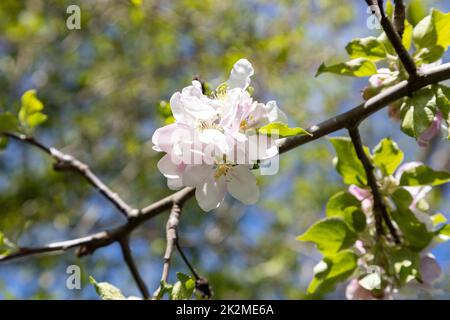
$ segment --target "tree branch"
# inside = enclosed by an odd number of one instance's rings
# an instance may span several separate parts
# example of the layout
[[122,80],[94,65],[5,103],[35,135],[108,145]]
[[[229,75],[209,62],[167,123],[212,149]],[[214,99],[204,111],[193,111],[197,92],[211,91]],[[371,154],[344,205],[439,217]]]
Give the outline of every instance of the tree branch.
[[89,166],[70,155],[64,153],[55,148],[50,148],[39,142],[32,137],[27,136],[23,134],[5,133],[3,134],[8,137],[24,143],[26,143],[38,148],[48,154],[55,160],[54,169],[57,171],[72,171],[76,172],[82,176],[108,200],[126,217],[136,215],[137,210],[130,207],[118,194],[114,192],[107,186],[90,170]]
[[[168,219],[166,225],[166,248],[164,256],[164,261],[162,274],[161,281],[167,282],[170,268],[170,264],[173,253],[174,248],[177,241],[177,231],[179,223],[179,220],[181,212],[181,208],[177,202],[173,202],[172,208]],[[156,297],[158,296],[161,290],[161,286],[159,286],[153,296]]]
[[149,299],[150,295],[149,291],[145,283],[140,274],[137,266],[134,260],[132,255],[128,236],[124,236],[119,242],[123,256],[124,260],[126,263],[144,299]]
[[[366,2],[372,9],[377,8],[379,9],[374,11],[377,15],[381,25],[388,38],[397,54],[405,69],[408,73],[411,79],[417,76],[417,68],[412,58],[406,49],[402,44],[401,37],[390,20],[385,13],[383,4],[383,0],[366,0]],[[400,20],[400,16],[396,19]],[[400,8],[396,9],[400,11]],[[398,1],[399,3],[402,1]],[[404,21],[401,22],[404,23]]]
[[375,177],[373,172],[374,168],[371,162],[367,156],[364,150],[363,143],[362,143],[358,128],[357,126],[353,126],[348,128],[349,133],[357,155],[363,166],[366,174],[367,182],[371,189],[374,203],[374,206],[373,210],[375,219],[376,233],[378,238],[383,234],[383,230],[382,221],[384,220],[395,243],[399,244],[400,240],[397,231],[393,225],[391,220],[388,214],[387,209],[379,189],[378,183]]
[[395,5],[394,8],[393,22],[394,26],[395,29],[400,38],[400,40],[403,36],[405,25],[405,21],[406,15],[405,10],[405,6],[402,0],[394,0]]

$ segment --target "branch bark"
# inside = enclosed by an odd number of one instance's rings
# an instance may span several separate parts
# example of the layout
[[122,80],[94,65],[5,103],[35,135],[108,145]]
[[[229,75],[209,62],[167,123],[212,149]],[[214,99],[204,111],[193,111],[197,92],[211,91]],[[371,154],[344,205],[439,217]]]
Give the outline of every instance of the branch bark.
[[57,171],[73,171],[81,175],[108,200],[126,217],[135,215],[137,210],[129,206],[118,194],[114,192],[97,176],[90,170],[89,166],[70,155],[66,154],[55,148],[49,147],[46,146],[32,137],[21,134],[8,133],[4,133],[4,135],[12,139],[26,143],[38,148],[48,154],[55,160],[54,169]]
[[396,244],[400,244],[400,239],[396,230],[388,214],[387,209],[379,189],[378,183],[373,172],[374,168],[371,162],[365,153],[362,141],[357,126],[347,128],[357,155],[363,165],[366,175],[368,185],[371,189],[374,203],[373,213],[374,213],[377,238],[381,237],[384,233],[382,224],[383,220],[388,228],[391,235]]
[[129,242],[128,235],[119,241],[121,247],[122,255],[123,253],[123,258],[127,265],[144,299],[149,299],[150,295],[149,291],[142,277],[141,276],[137,266],[133,258]]
[[[385,12],[383,4],[383,0],[366,0],[366,3],[372,8],[378,8],[377,12],[380,23],[385,33],[392,45],[409,76],[413,78],[417,76],[417,68],[412,57],[410,55],[402,43],[401,37]],[[401,17],[399,15],[397,18],[397,23],[399,23]],[[400,10],[399,6],[396,10]],[[401,3],[401,0],[396,2]],[[403,19],[402,25],[404,21]]]

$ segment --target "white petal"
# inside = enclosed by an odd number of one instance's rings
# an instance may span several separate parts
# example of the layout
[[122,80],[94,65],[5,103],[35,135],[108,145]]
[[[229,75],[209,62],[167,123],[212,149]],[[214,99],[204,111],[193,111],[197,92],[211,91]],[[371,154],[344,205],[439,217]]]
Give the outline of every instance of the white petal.
[[174,179],[175,178],[179,178],[180,176],[180,172],[178,168],[178,165],[172,162],[171,160],[171,156],[168,154],[166,154],[158,161],[157,166],[160,171],[165,177]]
[[214,151],[219,151],[222,153],[227,153],[230,151],[231,147],[228,143],[229,143],[227,136],[218,130],[214,129],[206,129],[199,133],[199,138],[202,143],[216,147]]
[[215,180],[213,175],[204,181],[204,183],[196,188],[196,198],[200,207],[205,211],[210,211],[218,207],[224,199],[226,187],[226,183],[222,176],[222,179]]
[[184,108],[187,113],[191,116],[196,119],[207,120],[212,118],[217,115],[217,112],[213,106],[209,105],[203,101],[199,98],[194,96],[183,96],[181,99]]
[[195,187],[199,186],[204,183],[204,181],[209,177],[207,176],[211,176],[215,173],[214,172],[213,166],[205,165],[188,165],[185,170],[183,174],[183,184],[187,186]]
[[259,189],[256,183],[256,179],[247,166],[239,165],[232,168],[227,176],[228,181],[227,188],[231,195],[245,204],[253,204],[257,202],[259,198]]
[[245,59],[239,59],[234,65],[229,78],[227,82],[228,86],[228,89],[232,89],[239,88],[245,90],[249,85],[251,81],[250,78],[254,73],[254,69],[249,61]]
[[274,101],[269,101],[265,106],[266,115],[269,122],[270,123],[272,122],[279,121],[287,124],[288,120],[286,114],[285,116],[284,112],[279,109],[276,102]]
[[188,115],[187,115],[181,100],[181,95],[178,91],[172,95],[172,96],[170,100],[170,107],[172,111],[172,114],[176,122],[188,124],[192,122],[192,120],[191,122]]

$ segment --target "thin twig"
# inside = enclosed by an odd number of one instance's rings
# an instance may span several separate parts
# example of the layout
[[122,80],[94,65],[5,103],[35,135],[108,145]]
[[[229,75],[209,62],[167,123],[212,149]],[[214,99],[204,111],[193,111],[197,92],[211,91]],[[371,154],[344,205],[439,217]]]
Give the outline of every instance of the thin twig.
[[119,241],[124,260],[126,263],[144,299],[149,299],[150,295],[149,291],[143,279],[140,274],[137,266],[134,260],[132,255],[128,235]]
[[376,233],[378,238],[383,234],[383,230],[382,221],[384,220],[395,243],[399,244],[400,240],[397,231],[393,225],[391,220],[388,214],[386,206],[381,195],[377,181],[373,172],[374,168],[371,162],[367,156],[364,150],[363,143],[362,143],[358,128],[357,126],[353,126],[348,128],[349,133],[357,155],[363,166],[366,174],[367,182],[370,188],[371,188],[374,204],[373,210],[375,219]]
[[[170,264],[177,239],[177,231],[179,223],[179,220],[181,212],[181,208],[178,203],[174,202],[168,220],[166,224],[166,249],[164,255],[164,261],[162,274],[161,278],[161,282],[167,282],[170,268]],[[154,296],[158,296],[161,289],[161,285],[154,294]]]

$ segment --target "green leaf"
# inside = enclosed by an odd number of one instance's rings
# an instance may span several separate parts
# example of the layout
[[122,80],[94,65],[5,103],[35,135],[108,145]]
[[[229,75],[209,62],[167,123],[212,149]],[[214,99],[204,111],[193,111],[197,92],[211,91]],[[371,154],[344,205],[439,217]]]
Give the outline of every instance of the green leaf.
[[393,193],[392,198],[397,207],[397,210],[391,212],[392,219],[394,220],[400,229],[405,239],[404,246],[416,252],[419,252],[429,245],[434,236],[434,232],[429,232],[425,224],[418,220],[414,213],[407,207],[408,200],[406,200],[406,190],[403,189],[399,189]]
[[19,124],[17,118],[10,113],[7,112],[7,113],[0,114],[0,132],[4,132],[13,131],[17,130]]
[[326,214],[328,217],[337,216],[342,216],[344,210],[349,207],[360,207],[361,205],[360,201],[348,192],[344,191],[337,193],[330,198],[326,206]]
[[404,25],[404,30],[402,39],[402,43],[407,51],[408,49],[409,51],[412,41],[413,31],[413,27],[405,18]]
[[405,186],[424,186],[426,185],[435,186],[443,184],[450,182],[450,173],[443,171],[435,171],[431,168],[425,165],[421,165],[404,171],[400,179],[400,185]]
[[450,139],[450,88],[443,85],[439,85],[437,90],[436,91],[436,103],[443,116],[443,119],[447,122],[448,130],[449,128],[448,137],[449,141]]
[[424,48],[433,46],[437,44],[437,34],[435,26],[431,15],[428,15],[423,19],[414,27],[413,32],[413,40],[417,48]]
[[435,91],[430,88],[425,88],[413,93],[412,98],[406,98],[405,102],[402,105],[400,110],[402,119],[401,126],[402,131],[408,135],[417,138],[431,125],[437,111]]
[[320,272],[316,272],[307,290],[308,294],[314,295],[327,293],[333,290],[337,283],[344,281],[353,273],[357,266],[357,255],[350,250],[345,250],[333,256],[325,257],[321,264]]
[[91,275],[89,278],[91,284],[94,286],[97,293],[103,300],[125,300],[126,298],[118,288],[106,282],[102,282],[98,283]]
[[411,281],[416,279],[419,280],[421,279],[420,272],[420,258],[419,253],[403,247],[404,248],[396,248],[391,251],[389,256],[390,264],[393,267],[398,279],[402,285],[404,285]]
[[444,48],[440,46],[436,45],[433,45],[433,46],[422,48],[415,54],[414,58],[422,63],[424,63],[428,64],[436,61],[440,59],[442,56],[444,52]]
[[437,10],[433,9],[432,12],[432,17],[434,22],[435,28],[437,35],[437,45],[442,47],[445,51],[447,48],[450,44],[450,12],[446,13],[441,12]]
[[398,146],[391,138],[386,138],[381,140],[379,144],[374,148],[373,153],[373,160],[375,164],[379,167],[385,176],[389,176],[393,174],[399,165],[402,163],[404,155]]
[[[357,155],[353,145],[350,139],[345,137],[337,137],[329,139],[335,149],[337,156],[336,168],[343,178],[344,183],[349,184],[355,184],[361,186],[366,186],[367,181],[364,168]],[[369,150],[365,147],[364,147],[367,154],[369,154]]]
[[332,255],[352,245],[356,240],[356,235],[341,218],[335,217],[330,217],[319,221],[313,225],[302,235],[296,238],[297,240],[315,243],[319,251],[320,251],[325,255]]
[[172,291],[170,296],[172,300],[186,300],[191,298],[195,288],[195,281],[189,276],[179,272],[177,274],[178,281],[173,285]]
[[341,75],[359,77],[363,77],[372,75],[377,73],[377,69],[375,64],[371,61],[367,59],[363,58],[357,58],[346,62],[335,64],[336,65],[326,66],[323,62],[319,67],[315,76],[316,77],[323,73],[327,72],[336,74]]
[[350,42],[346,47],[346,51],[352,59],[359,58],[365,58],[372,61],[378,61],[386,58],[386,50],[384,46],[377,38],[373,37],[366,37],[368,38],[355,39]]
[[44,107],[43,103],[36,97],[36,90],[28,90],[22,95],[21,102],[21,107],[19,113],[19,118],[20,122],[24,127],[33,128],[41,124],[47,120],[47,116],[41,112]]
[[411,0],[408,6],[407,7],[407,13],[408,19],[413,25],[417,25],[427,14],[427,11],[424,5],[422,0]]
[[284,137],[300,135],[308,135],[312,136],[312,134],[311,134],[305,130],[299,127],[292,128],[288,127],[288,125],[278,121],[277,122],[273,122],[260,128],[258,131],[260,134],[271,135],[275,134],[281,137]]
[[422,19],[414,28],[413,33],[413,40],[417,48],[430,48],[436,46],[442,47],[443,51],[446,51],[450,43],[450,13],[443,13],[437,10],[432,9],[431,14]]
[[7,147],[8,143],[8,139],[6,137],[0,136],[0,150],[4,150]]
[[341,192],[332,196],[328,202],[326,208],[326,213],[328,217],[341,217],[348,225],[351,229],[357,232],[360,232],[364,230],[366,226],[366,217],[361,210],[361,205],[360,201],[351,194],[347,192]]

